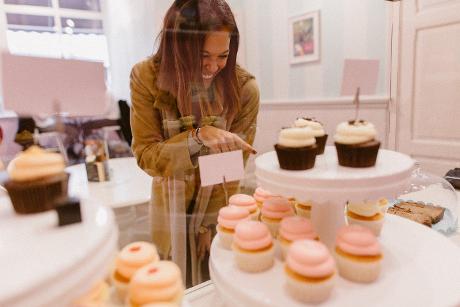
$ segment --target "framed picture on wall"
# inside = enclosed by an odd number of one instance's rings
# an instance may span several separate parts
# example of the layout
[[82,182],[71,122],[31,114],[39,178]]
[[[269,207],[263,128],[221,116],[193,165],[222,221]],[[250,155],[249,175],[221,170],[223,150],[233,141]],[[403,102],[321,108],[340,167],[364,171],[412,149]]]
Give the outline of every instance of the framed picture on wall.
[[290,63],[293,64],[317,61],[320,59],[320,23],[319,21],[320,15],[319,11],[312,11],[299,16],[294,16],[289,19],[289,43]]

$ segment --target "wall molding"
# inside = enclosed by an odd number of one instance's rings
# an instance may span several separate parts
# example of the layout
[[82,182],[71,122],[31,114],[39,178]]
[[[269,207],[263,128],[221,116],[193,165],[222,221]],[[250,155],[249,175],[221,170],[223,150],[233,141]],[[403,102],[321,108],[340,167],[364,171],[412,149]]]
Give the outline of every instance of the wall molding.
[[[270,99],[271,100],[263,99],[261,100],[260,105],[261,109],[282,108],[304,107],[313,108],[335,108],[337,107],[354,108],[353,100],[353,96],[345,96],[343,97],[328,97],[300,99],[280,99],[276,100]],[[360,103],[363,108],[387,108],[389,104],[390,100],[390,96],[361,96],[360,99]]]

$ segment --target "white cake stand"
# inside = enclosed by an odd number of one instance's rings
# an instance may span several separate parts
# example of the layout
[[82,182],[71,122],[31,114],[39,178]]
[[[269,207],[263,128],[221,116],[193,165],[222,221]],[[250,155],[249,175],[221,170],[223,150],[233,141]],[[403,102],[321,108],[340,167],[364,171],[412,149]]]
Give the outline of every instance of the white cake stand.
[[0,306],[16,307],[33,306],[70,306],[73,301],[89,290],[94,283],[106,277],[107,273],[115,252],[118,233],[113,214],[110,209],[92,204],[90,206],[82,203],[83,222],[62,227],[57,227],[57,213],[53,211],[30,215],[16,215],[12,208],[8,197],[1,197],[0,202],[0,259],[2,276],[0,280]]
[[344,224],[343,210],[347,201],[375,201],[381,198],[394,198],[402,193],[409,182],[414,163],[410,157],[402,153],[386,150],[379,150],[375,166],[366,168],[357,168],[343,167],[338,164],[335,147],[327,146],[323,155],[317,156],[314,168],[303,171],[290,171],[281,169],[275,151],[269,152],[256,158],[256,176],[259,186],[274,193],[289,197],[294,197],[300,201],[313,201],[311,216],[312,222],[322,241],[331,246],[338,228]]
[[[402,306],[409,307],[414,306],[435,307],[460,306],[460,249],[445,237],[427,227],[397,216],[388,215],[380,239],[384,255],[381,274],[378,280],[369,284],[358,284],[339,277],[331,296],[320,306]],[[285,282],[284,263],[279,258],[275,260],[275,265],[267,271],[260,273],[247,273],[239,270],[234,262],[232,252],[221,247],[218,236],[212,241],[210,263],[211,277],[220,296],[227,306],[252,307],[275,307],[284,306],[295,307],[305,306],[291,298],[285,288]]]

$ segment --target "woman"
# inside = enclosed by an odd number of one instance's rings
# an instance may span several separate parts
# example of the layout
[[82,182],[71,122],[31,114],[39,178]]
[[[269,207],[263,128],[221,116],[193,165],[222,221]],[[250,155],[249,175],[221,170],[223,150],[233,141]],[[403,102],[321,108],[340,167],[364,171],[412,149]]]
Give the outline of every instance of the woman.
[[[181,268],[183,273],[193,285],[202,282],[207,269],[206,254],[209,250],[213,229],[217,222],[217,211],[226,204],[222,186],[201,187],[197,159],[201,155],[242,149],[244,161],[255,151],[251,145],[254,141],[259,103],[259,92],[254,77],[236,65],[239,37],[237,25],[228,4],[223,0],[183,0],[174,2],[165,16],[158,52],[152,57],[135,65],[131,74],[131,94],[132,104],[131,121],[133,136],[132,149],[140,167],[153,177],[152,196],[152,227],[153,241],[164,258],[172,258]],[[231,182],[226,185],[230,195],[238,191],[238,182]]]

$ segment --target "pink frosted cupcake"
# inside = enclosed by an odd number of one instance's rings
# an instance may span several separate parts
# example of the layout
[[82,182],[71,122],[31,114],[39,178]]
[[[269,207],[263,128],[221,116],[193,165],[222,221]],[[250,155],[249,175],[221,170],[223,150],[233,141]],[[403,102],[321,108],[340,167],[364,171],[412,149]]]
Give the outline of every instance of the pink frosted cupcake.
[[237,224],[242,221],[249,220],[250,216],[249,211],[243,208],[236,206],[226,206],[219,210],[217,230],[219,237],[220,243],[223,247],[227,249],[231,249],[232,241],[233,243],[234,230]]
[[247,272],[257,272],[264,271],[273,266],[275,250],[272,237],[266,225],[260,222],[254,221],[243,221],[238,224],[235,229],[234,242],[233,240],[232,249],[234,253],[235,262],[240,269]]
[[380,245],[372,231],[367,228],[357,225],[344,226],[339,230],[336,241],[335,254],[340,275],[345,278],[357,282],[366,283],[371,282],[377,279],[381,270],[381,264],[383,256]]
[[310,240],[320,240],[317,234],[314,230],[310,220],[302,217],[296,216],[291,216],[282,219],[280,226],[278,237],[278,241],[281,247],[283,259],[285,259],[289,248],[294,241],[309,239]]
[[133,277],[129,285],[128,305],[133,307],[160,304],[175,304],[176,306],[180,306],[184,293],[184,287],[179,267],[174,263],[170,261],[159,261],[159,262],[146,265],[138,270]]
[[257,204],[259,208],[262,208],[263,202],[267,199],[272,198],[270,197],[276,196],[270,192],[259,187],[257,187],[253,195],[254,199],[255,199]]
[[257,221],[259,218],[260,210],[257,205],[255,200],[252,196],[244,194],[233,194],[229,199],[229,205],[244,208],[249,211],[252,220],[253,220]]
[[292,206],[288,199],[282,197],[276,196],[278,197],[273,197],[264,201],[263,206],[261,212],[261,221],[267,225],[273,237],[276,238],[278,234],[278,230],[282,219],[286,217],[294,215],[294,211]]
[[156,249],[154,245],[150,243],[141,241],[139,242],[134,242],[127,245],[122,249],[116,258],[115,262],[115,266],[111,274],[111,283],[114,285],[121,300],[124,301],[127,293],[129,282],[136,271],[143,266],[150,263],[159,261],[159,257]]
[[288,252],[286,262],[285,269],[287,280],[287,290],[292,297],[304,303],[318,303],[326,300],[329,296],[335,284],[336,274],[336,266],[333,258],[324,244],[317,241],[309,240],[300,240],[293,243]]

